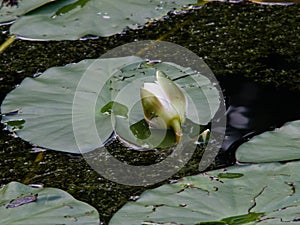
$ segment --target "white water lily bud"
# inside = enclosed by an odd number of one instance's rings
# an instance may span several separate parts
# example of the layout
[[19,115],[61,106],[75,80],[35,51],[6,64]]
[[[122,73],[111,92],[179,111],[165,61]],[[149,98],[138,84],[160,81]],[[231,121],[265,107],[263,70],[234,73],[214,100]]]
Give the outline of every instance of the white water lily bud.
[[157,80],[155,83],[145,83],[143,89],[142,87],[140,91],[141,97],[145,120],[147,121],[150,127],[160,129],[167,129],[172,128],[176,136],[176,140],[178,143],[181,139],[182,134],[182,130],[181,125],[185,120],[185,116],[187,105],[185,96],[179,87],[162,72],[157,70],[156,74]]

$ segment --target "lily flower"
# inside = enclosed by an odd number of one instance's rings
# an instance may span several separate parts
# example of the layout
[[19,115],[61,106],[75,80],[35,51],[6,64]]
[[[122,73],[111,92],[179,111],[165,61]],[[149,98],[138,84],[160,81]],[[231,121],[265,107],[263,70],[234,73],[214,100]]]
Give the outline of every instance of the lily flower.
[[181,125],[184,124],[187,105],[186,97],[181,90],[173,81],[168,78],[166,74],[160,71],[157,71],[156,74],[157,81],[154,83],[144,83],[144,87],[140,91],[141,98],[144,115],[145,119],[150,127],[158,129],[173,129],[176,137],[176,143],[180,142],[182,134],[182,129]]

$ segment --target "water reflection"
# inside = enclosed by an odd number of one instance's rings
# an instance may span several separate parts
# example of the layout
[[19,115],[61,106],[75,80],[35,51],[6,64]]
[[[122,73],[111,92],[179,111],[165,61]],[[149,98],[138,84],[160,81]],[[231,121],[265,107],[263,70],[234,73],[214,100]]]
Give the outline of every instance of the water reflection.
[[239,145],[253,136],[263,132],[269,130],[282,126],[285,122],[300,119],[300,106],[299,102],[300,96],[300,92],[290,92],[286,90],[279,90],[272,87],[268,87],[249,82],[238,82],[228,81],[225,85],[227,90],[231,90],[227,95],[227,123],[225,139],[222,145],[221,158],[228,158],[228,160],[234,160],[234,152]]

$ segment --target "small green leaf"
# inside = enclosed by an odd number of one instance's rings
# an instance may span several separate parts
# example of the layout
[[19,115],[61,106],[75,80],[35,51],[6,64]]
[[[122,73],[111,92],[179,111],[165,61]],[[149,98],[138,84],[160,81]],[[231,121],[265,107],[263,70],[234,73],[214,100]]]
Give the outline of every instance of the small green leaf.
[[239,178],[245,175],[241,174],[242,173],[231,173],[225,172],[227,173],[220,173],[216,176],[219,178],[225,178],[232,179]]
[[247,213],[249,214],[240,215],[224,218],[221,220],[224,221],[226,224],[231,225],[237,225],[248,224],[248,223],[257,221],[265,214],[263,213]]
[[25,120],[21,120],[23,119],[19,120],[15,120],[9,121],[8,120],[7,125],[17,127],[19,127],[25,123]]
[[149,138],[151,134],[148,123],[143,119],[130,126],[130,129],[133,134],[139,139],[143,140]]
[[206,222],[201,222],[193,225],[230,225],[226,223],[227,222],[221,221],[210,221]]
[[112,115],[111,114],[122,116],[126,118],[128,117],[128,108],[124,105],[120,103],[112,101],[111,101],[105,105],[101,109],[101,113],[108,115]]
[[21,119],[19,120],[9,121],[5,124],[9,127],[10,127],[10,130],[15,132],[16,131],[22,129],[23,129],[24,126],[23,125],[25,122],[25,120]]
[[55,16],[57,16],[67,13],[76,8],[79,7],[81,8],[85,6],[86,3],[90,1],[91,0],[79,0],[75,2],[70,4],[66,5],[55,12]]

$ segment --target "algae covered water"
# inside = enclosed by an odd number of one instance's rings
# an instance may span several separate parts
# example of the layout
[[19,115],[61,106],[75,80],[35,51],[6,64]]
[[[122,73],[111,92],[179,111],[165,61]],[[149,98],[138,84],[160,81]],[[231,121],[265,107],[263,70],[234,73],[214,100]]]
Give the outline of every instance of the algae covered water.
[[[140,30],[129,30],[124,33],[107,38],[90,39],[83,41],[40,42],[30,42],[18,40],[0,56],[0,101],[17,85],[26,77],[32,77],[53,66],[61,66],[88,58],[97,58],[112,48],[137,40],[153,40],[161,38],[165,41],[173,42],[189,49],[204,59],[219,80],[224,90],[227,102],[238,104],[235,96],[244,93],[242,84],[254,82],[254,86],[258,85],[265,94],[257,96],[256,101],[263,105],[262,96],[269,95],[268,89],[278,94],[272,99],[275,103],[272,110],[267,115],[277,110],[277,104],[281,111],[298,112],[299,105],[294,97],[299,96],[300,86],[299,60],[300,44],[299,40],[300,28],[299,14],[300,10],[299,5],[282,6],[278,5],[260,5],[251,3],[237,4],[215,2],[207,4],[201,8],[181,15],[175,15],[171,14],[162,21],[158,21]],[[11,181],[19,181],[27,184],[31,183],[60,188],[69,192],[77,198],[90,204],[97,208],[104,224],[108,223],[114,212],[128,201],[136,199],[146,187],[135,187],[120,185],[107,180],[93,171],[81,156],[61,153],[40,149],[14,137],[1,125],[0,138],[1,164],[1,184],[6,184]],[[109,143],[118,158],[130,161],[137,164],[159,161],[167,152],[124,154],[125,149],[117,142]],[[198,173],[198,164],[203,149],[199,148],[186,167],[170,179],[175,180],[183,176]],[[7,27],[3,26],[1,31],[0,42],[4,41],[8,36]],[[280,115],[279,122],[269,122],[265,129],[283,122]],[[296,112],[292,119],[298,117]],[[245,104],[245,98],[240,104]]]

